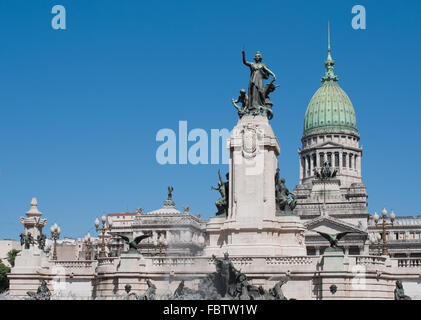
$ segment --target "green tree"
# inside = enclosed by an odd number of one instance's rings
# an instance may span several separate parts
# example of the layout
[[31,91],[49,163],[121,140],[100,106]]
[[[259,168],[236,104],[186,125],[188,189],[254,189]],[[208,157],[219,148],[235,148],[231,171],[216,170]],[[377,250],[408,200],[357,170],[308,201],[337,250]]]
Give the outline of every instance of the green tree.
[[9,281],[7,277],[7,275],[11,270],[11,268],[5,265],[0,259],[0,292],[2,292],[8,289],[9,287]]
[[12,249],[12,250],[8,252],[7,257],[8,255],[7,259],[11,266],[14,267],[16,255],[20,252],[20,250],[14,249]]

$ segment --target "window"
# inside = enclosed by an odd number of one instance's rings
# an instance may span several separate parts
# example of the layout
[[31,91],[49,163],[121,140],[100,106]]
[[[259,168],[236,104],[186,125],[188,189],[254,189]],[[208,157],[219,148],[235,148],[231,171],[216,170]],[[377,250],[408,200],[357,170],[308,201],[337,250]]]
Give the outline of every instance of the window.
[[329,152],[327,156],[329,165],[332,167],[332,154],[330,153]]
[[315,162],[317,162],[317,158],[316,154],[313,154],[312,156],[313,164],[313,168],[316,168],[317,167],[317,163]]
[[351,170],[352,166],[352,159],[353,157],[351,153],[349,156],[349,167]]
[[324,153],[320,153],[320,167],[322,167],[324,163]]
[[335,154],[335,167],[337,167],[338,169],[339,165],[339,154],[337,151]]
[[303,177],[306,177],[306,158],[304,157],[303,156],[302,161],[303,173]]
[[311,167],[310,156],[307,156],[308,169],[307,167],[308,171],[308,175],[310,176],[311,174],[310,170],[311,172]]
[[357,165],[356,167],[357,161],[357,155],[355,155],[354,162],[354,169],[357,169]]
[[342,165],[345,169],[346,167],[346,166],[347,160],[346,162],[347,158],[347,153],[343,153],[343,161]]

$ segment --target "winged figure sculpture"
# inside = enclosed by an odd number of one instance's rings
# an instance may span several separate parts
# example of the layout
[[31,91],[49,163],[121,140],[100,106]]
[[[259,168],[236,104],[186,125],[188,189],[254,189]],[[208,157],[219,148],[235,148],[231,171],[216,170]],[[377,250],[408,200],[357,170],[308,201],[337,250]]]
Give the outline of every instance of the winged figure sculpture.
[[143,240],[152,236],[152,233],[146,233],[148,234],[141,235],[134,238],[135,239],[119,234],[117,235],[122,238],[129,246],[129,251],[127,252],[137,252],[138,246],[139,243]]
[[356,233],[354,232],[346,232],[338,233],[333,235],[317,231],[315,231],[319,234],[324,238],[329,241],[331,249],[332,248],[339,248],[338,245],[338,241],[346,235],[352,233]]

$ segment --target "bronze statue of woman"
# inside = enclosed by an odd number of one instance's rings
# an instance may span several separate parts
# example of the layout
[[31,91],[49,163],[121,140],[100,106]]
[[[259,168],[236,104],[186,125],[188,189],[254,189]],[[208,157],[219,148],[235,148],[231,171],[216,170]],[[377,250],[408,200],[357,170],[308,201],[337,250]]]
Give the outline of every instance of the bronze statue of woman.
[[265,106],[265,97],[264,90],[263,79],[268,79],[270,74],[273,78],[272,82],[276,80],[276,76],[266,65],[262,63],[262,55],[258,50],[254,58],[255,63],[250,62],[246,61],[245,54],[245,50],[242,50],[243,63],[250,68],[250,77],[248,91],[248,110],[254,109],[259,106]]

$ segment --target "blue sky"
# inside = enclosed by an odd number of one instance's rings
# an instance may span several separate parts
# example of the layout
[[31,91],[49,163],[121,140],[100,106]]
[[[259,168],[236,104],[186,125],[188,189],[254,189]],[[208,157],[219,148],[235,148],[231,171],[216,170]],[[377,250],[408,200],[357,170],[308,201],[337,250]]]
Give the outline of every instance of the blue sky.
[[[297,150],[300,146],[304,115],[308,102],[320,85],[327,44],[326,36],[327,20],[332,22],[332,52],[341,86],[353,101],[363,148],[363,180],[368,190],[369,211],[393,208],[398,215],[421,215],[419,184],[421,172],[416,166],[420,158],[420,103],[421,3],[414,1],[229,1],[138,1],[77,0],[35,1],[1,0],[0,8],[0,238],[16,238],[23,229],[18,219],[28,210],[31,198],[35,196],[49,225],[56,221],[62,228],[63,236],[78,237],[93,229],[93,220],[104,212],[132,211],[136,207],[152,210],[161,207],[169,184],[174,186],[174,199],[178,207],[189,205],[192,212],[208,217],[216,212],[214,204],[219,195],[209,187],[217,183],[217,170],[227,171],[227,165],[159,165],[154,157],[159,144],[154,137],[161,128],[178,129],[178,121],[188,120],[188,128],[231,129],[237,121],[237,115],[230,102],[248,82],[248,70],[241,64],[241,51],[244,45],[249,61],[257,50],[262,51],[264,62],[276,73],[280,86],[272,96],[275,114],[271,124],[281,144],[280,169],[291,189],[298,183],[299,165]],[[351,27],[352,7],[358,3],[367,9],[367,30],[355,30]],[[51,8],[58,3],[67,9],[67,30],[53,30]]]

